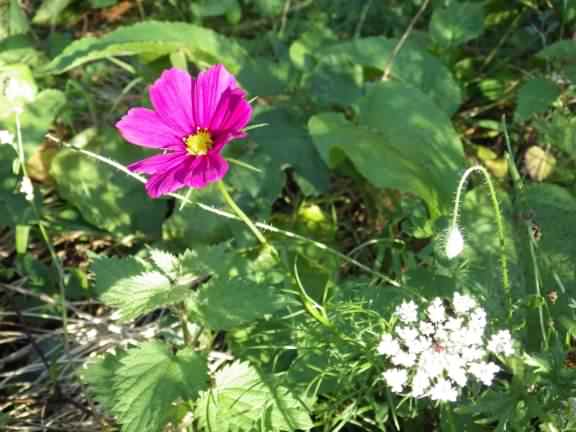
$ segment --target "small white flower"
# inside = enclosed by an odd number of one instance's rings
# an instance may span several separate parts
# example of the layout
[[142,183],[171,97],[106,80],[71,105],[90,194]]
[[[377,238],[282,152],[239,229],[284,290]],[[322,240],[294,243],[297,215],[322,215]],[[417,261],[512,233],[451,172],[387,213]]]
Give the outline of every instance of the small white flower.
[[393,338],[390,334],[384,334],[381,339],[379,344],[377,348],[377,352],[381,355],[392,356],[396,355],[401,349],[399,344],[397,340]]
[[423,336],[420,336],[412,341],[408,346],[408,349],[410,353],[419,354],[425,351],[430,349],[432,345],[432,341],[428,338]]
[[35,93],[33,87],[27,83],[22,81],[15,78],[9,78],[4,91],[4,95],[11,101],[21,101],[25,103],[30,102],[34,99]]
[[409,368],[415,365],[417,357],[414,353],[412,353],[401,350],[393,356],[390,359],[393,364],[397,366],[401,366]]
[[11,145],[14,141],[14,135],[8,131],[6,130],[0,130],[0,144],[9,144]]
[[391,388],[392,391],[396,393],[401,393],[405,384],[407,380],[407,371],[404,369],[393,368],[395,369],[390,369],[383,373],[383,375],[387,383]]
[[398,328],[397,333],[400,338],[406,346],[410,346],[419,336],[419,332],[415,329],[411,327],[402,327]]
[[470,328],[478,330],[483,332],[487,322],[487,318],[486,313],[483,309],[477,308],[473,310],[470,316],[469,325]]
[[476,307],[476,301],[471,297],[466,294],[462,295],[455,291],[453,299],[453,306],[456,314],[465,314],[472,309]]
[[413,301],[407,302],[409,303],[404,302],[396,308],[395,313],[400,319],[403,323],[413,323],[417,321],[418,317],[418,307]]
[[464,246],[464,240],[462,235],[459,229],[455,224],[449,230],[446,240],[445,251],[447,258],[451,259],[461,254],[463,250]]
[[447,371],[449,378],[457,384],[458,386],[463,387],[465,386],[467,381],[466,370],[462,367],[450,367]]
[[434,325],[427,321],[421,321],[419,325],[419,329],[421,334],[428,336],[431,335],[435,332],[435,328]]
[[417,398],[424,397],[430,385],[430,380],[426,374],[421,372],[417,372],[415,376],[413,377],[411,385],[412,389],[411,396]]
[[33,185],[29,177],[25,176],[26,177],[23,177],[21,182],[19,192],[20,192],[25,195],[25,199],[28,201],[32,201],[34,197],[34,190]]
[[488,350],[496,354],[504,354],[505,356],[509,356],[514,354],[513,344],[512,339],[510,332],[506,330],[502,330],[497,333],[490,338],[488,345]]
[[469,368],[469,372],[479,380],[483,384],[489,387],[492,383],[496,374],[500,369],[495,363],[491,362],[480,362],[478,363],[472,363]]
[[453,402],[457,400],[458,394],[457,390],[453,387],[449,381],[444,379],[440,379],[430,390],[430,397],[432,400],[443,401],[448,401]]
[[445,316],[445,309],[442,302],[441,298],[435,298],[428,307],[427,310],[428,316],[431,322],[436,323],[440,323],[444,321],[446,317]]

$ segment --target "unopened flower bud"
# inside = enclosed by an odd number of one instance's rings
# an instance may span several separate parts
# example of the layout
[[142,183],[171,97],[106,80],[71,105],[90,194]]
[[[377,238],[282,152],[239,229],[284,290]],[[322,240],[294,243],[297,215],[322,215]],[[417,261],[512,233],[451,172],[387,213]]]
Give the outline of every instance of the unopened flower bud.
[[14,135],[10,132],[6,130],[0,130],[0,144],[12,144],[14,141]]
[[464,246],[464,240],[462,235],[457,225],[453,225],[449,230],[446,242],[445,252],[447,257],[451,259],[461,254],[463,250]]

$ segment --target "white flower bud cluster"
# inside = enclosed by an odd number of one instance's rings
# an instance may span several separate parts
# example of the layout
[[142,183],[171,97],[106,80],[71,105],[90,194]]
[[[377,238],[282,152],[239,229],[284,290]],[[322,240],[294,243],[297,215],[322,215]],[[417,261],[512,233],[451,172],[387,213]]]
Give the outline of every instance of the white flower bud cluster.
[[387,370],[383,375],[392,392],[404,394],[417,398],[429,398],[435,401],[456,401],[460,390],[472,378],[487,386],[491,385],[501,367],[487,360],[490,353],[508,356],[514,353],[510,331],[500,331],[489,339],[484,335],[487,321],[485,312],[471,296],[455,293],[451,305],[447,307],[440,298],[433,299],[422,312],[413,301],[403,303],[395,309],[395,314],[399,321],[392,334],[387,333],[383,335],[377,349],[378,353],[386,357],[394,367]]

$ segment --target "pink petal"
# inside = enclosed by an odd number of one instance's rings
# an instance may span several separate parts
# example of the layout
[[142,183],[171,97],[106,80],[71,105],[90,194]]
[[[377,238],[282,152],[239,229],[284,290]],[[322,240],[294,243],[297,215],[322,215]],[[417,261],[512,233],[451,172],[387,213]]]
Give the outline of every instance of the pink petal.
[[159,172],[171,170],[174,167],[183,163],[189,155],[185,152],[174,152],[176,153],[161,154],[153,156],[131,164],[128,167],[129,170],[135,172],[149,174],[155,174]]
[[246,126],[249,121],[252,114],[252,107],[245,99],[244,93],[237,90],[229,90],[223,93],[219,103],[210,121],[209,129],[214,134],[225,132],[235,135],[240,134],[242,129]]
[[193,121],[192,112],[192,79],[188,73],[176,68],[172,68],[163,72],[161,76],[150,88],[149,92],[151,101],[155,110],[163,121],[177,132],[182,138],[195,130],[196,126]]
[[210,153],[208,155],[196,158],[188,173],[182,180],[188,186],[195,188],[202,188],[209,184],[219,180],[223,178],[229,169],[228,162],[217,153]]
[[243,93],[237,86],[235,79],[225,68],[223,65],[218,64],[199,74],[196,80],[193,80],[192,91],[192,110],[194,122],[197,127],[208,128],[212,117],[217,108],[223,93],[229,89],[235,89]]
[[121,120],[116,123],[116,127],[125,140],[131,143],[145,147],[173,149],[185,147],[178,132],[169,127],[154,111],[146,108],[132,108],[123,116]]
[[145,186],[150,197],[155,198],[168,194],[186,186],[183,182],[179,180],[181,178],[188,172],[191,158],[186,158],[183,162],[169,170],[160,172],[150,177]]

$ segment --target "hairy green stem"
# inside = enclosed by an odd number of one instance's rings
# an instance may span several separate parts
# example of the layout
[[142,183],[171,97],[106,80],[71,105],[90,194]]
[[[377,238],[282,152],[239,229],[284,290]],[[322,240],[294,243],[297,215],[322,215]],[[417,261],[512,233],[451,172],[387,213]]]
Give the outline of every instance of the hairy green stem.
[[[470,175],[475,172],[480,172],[484,177],[489,187],[490,196],[495,214],[498,234],[500,245],[500,257],[501,275],[503,288],[509,304],[511,306],[511,290],[509,278],[508,263],[505,245],[505,235],[502,214],[494,186],[489,173],[482,165],[476,165],[467,169],[462,176],[458,185],[450,229],[457,229],[462,193],[467,180]],[[511,315],[511,308],[509,306],[507,314]]]
[[[275,227],[266,223],[256,222],[254,224],[257,228],[284,236],[298,241],[305,242],[315,247],[340,258],[341,260],[359,268],[377,278],[397,288],[402,288],[401,284],[388,276],[372,269],[356,260],[321,242],[316,241],[292,232]],[[111,159],[93,152],[62,142],[57,138],[47,134],[48,138],[59,143],[65,147],[85,155],[108,165],[124,173],[134,179],[142,183],[146,183],[146,179],[142,176],[129,170],[123,165]],[[213,214],[230,219],[240,220],[238,216],[232,213],[205,204],[200,202],[194,202],[186,198],[184,195],[176,193],[170,193],[169,196],[181,201],[195,205],[204,210]]]

